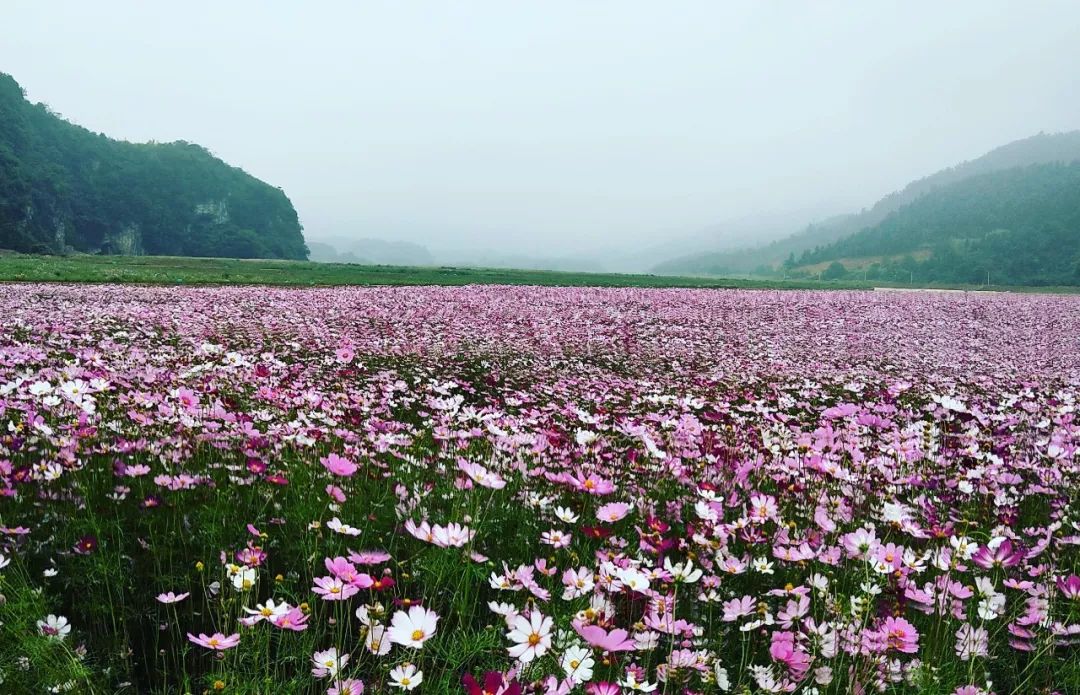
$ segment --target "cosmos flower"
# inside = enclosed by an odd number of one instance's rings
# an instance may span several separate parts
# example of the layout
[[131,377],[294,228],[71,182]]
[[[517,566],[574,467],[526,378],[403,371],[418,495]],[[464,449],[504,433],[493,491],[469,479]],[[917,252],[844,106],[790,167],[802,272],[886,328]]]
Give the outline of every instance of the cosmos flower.
[[508,649],[510,657],[517,659],[522,663],[528,663],[547,652],[552,643],[551,632],[553,622],[551,617],[544,616],[538,611],[534,610],[528,618],[521,616],[516,617],[510,625],[511,629],[505,636],[516,644]]
[[571,624],[573,628],[591,647],[607,652],[631,651],[635,649],[634,640],[629,637],[629,633],[622,629],[614,629],[609,632],[598,626],[584,624],[576,621]]
[[313,667],[311,673],[318,678],[326,678],[324,677],[336,678],[341,670],[347,664],[350,659],[349,654],[340,654],[336,648],[332,647],[325,650],[316,652],[312,655],[311,660]]
[[391,686],[405,690],[410,691],[418,687],[423,681],[423,673],[411,664],[407,663],[398,666],[390,671]]
[[216,632],[209,636],[201,632],[197,637],[191,633],[187,633],[187,637],[193,644],[217,651],[224,651],[236,647],[239,643],[241,636],[237,633],[227,636],[219,632]]
[[439,617],[436,613],[422,606],[413,606],[406,612],[400,610],[394,613],[387,636],[391,642],[404,646],[418,649],[423,647],[424,643],[435,634]]
[[351,477],[358,469],[357,465],[345,458],[333,453],[319,460],[328,471],[337,476],[344,477]]
[[71,627],[66,617],[49,614],[42,620],[38,620],[36,624],[38,629],[39,634],[59,641],[63,641],[71,631]]

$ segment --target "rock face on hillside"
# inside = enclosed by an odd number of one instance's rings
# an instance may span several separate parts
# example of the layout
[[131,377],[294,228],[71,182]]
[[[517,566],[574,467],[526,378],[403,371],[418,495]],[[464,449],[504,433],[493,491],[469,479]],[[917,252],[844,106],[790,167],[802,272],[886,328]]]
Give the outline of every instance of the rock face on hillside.
[[31,104],[13,77],[0,73],[0,247],[25,252],[50,253],[78,252],[132,255],[168,255],[306,259],[307,252],[297,214],[285,193],[216,158],[201,146],[185,142],[138,144],[110,139],[63,120],[42,104]]

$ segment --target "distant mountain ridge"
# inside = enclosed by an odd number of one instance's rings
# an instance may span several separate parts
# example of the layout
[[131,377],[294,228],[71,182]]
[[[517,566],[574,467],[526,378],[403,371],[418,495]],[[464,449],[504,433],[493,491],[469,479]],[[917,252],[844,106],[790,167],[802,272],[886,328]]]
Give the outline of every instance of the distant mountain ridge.
[[41,104],[31,104],[14,78],[0,72],[0,247],[24,252],[51,253],[78,252],[135,255],[166,255],[306,259],[307,252],[297,214],[285,193],[216,158],[201,146],[185,142],[139,144],[111,139],[64,120]]
[[879,223],[828,245],[804,253],[795,263],[789,264],[788,270],[793,276],[819,274],[838,279],[861,273],[870,279],[954,283],[990,283],[1014,285],[1080,285],[1080,160],[1069,163],[1035,164],[981,174],[935,189],[892,212]]
[[746,274],[776,269],[789,257],[827,245],[881,223],[889,214],[937,189],[978,175],[1027,165],[1080,160],[1080,130],[1050,134],[1042,133],[998,147],[982,156],[909,183],[905,188],[882,198],[871,207],[856,213],[836,216],[808,226],[803,231],[759,247],[683,256],[660,263],[654,267],[655,272],[666,273],[723,274]]

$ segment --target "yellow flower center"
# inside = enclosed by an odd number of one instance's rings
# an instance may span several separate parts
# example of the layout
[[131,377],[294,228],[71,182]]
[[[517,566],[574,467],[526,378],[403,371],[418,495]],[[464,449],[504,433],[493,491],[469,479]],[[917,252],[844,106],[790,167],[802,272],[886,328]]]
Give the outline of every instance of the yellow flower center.
[[424,631],[417,629],[419,630],[414,630],[411,636],[412,640],[417,641],[421,640],[424,636]]
[[531,633],[528,638],[528,642],[530,646],[535,646],[540,643],[541,639],[540,635],[536,633]]

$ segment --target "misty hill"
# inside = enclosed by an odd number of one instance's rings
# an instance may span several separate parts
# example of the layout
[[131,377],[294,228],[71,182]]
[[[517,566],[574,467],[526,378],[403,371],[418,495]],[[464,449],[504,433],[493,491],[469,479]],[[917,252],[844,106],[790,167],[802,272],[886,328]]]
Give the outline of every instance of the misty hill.
[[836,241],[882,222],[889,214],[937,189],[981,174],[1034,164],[1080,160],[1080,130],[1064,133],[1048,134],[1042,133],[1001,146],[978,158],[941,171],[908,184],[903,190],[887,195],[872,206],[857,213],[836,216],[808,226],[801,232],[759,247],[684,256],[656,265],[656,272],[672,273],[721,274],[772,273],[789,257]]
[[991,283],[1021,285],[1080,284],[1080,162],[1032,165],[978,175],[931,191],[886,216],[880,223],[829,245],[805,253],[794,263],[788,263],[791,275],[820,273],[831,278],[866,275],[867,279],[912,280],[920,282],[985,283],[989,272]]
[[390,241],[373,238],[363,238],[355,239],[335,238],[329,241],[309,242],[310,260],[318,262],[420,266],[435,265],[435,261],[428,249],[420,244],[402,241]]
[[297,215],[287,196],[281,191],[220,160],[198,145],[184,142],[139,144],[115,140],[65,121],[42,104],[31,104],[14,78],[0,72],[0,248],[39,253],[80,252],[137,255],[167,255],[302,259],[308,256]]

